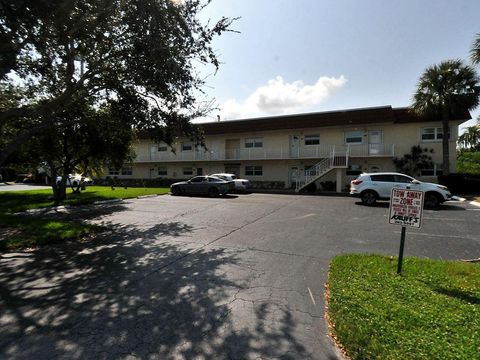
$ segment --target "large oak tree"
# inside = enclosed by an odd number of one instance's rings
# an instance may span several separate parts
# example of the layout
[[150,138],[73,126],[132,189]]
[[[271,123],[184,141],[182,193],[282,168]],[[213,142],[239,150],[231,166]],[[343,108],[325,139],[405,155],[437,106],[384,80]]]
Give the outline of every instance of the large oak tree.
[[[0,135],[0,165],[25,143],[41,143],[47,134],[73,133],[81,136],[89,128],[83,115],[88,114],[87,119],[96,118],[97,126],[108,125],[108,114],[122,114],[116,121],[122,120],[123,127],[148,132],[153,138],[170,143],[178,136],[188,136],[201,143],[201,135],[189,121],[210,111],[211,102],[198,102],[197,97],[205,83],[197,71],[198,65],[211,65],[214,72],[220,65],[211,43],[214,37],[229,29],[233,19],[223,18],[214,23],[202,24],[198,16],[209,1],[187,0],[2,0],[0,4]],[[44,154],[62,151],[56,144],[50,143],[52,148],[42,147]],[[64,167],[63,175],[72,170],[69,165]]]

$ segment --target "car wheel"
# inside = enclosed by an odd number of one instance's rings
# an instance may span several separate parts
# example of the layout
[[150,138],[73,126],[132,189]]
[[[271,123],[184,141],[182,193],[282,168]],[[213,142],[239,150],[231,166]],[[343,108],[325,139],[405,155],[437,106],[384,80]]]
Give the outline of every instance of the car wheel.
[[361,198],[362,203],[368,206],[374,205],[377,199],[377,196],[375,192],[373,191],[368,190],[363,192],[362,191]]
[[217,197],[219,196],[219,192],[217,188],[213,187],[208,190],[208,195],[211,197]]
[[173,187],[172,186],[171,193],[173,196],[177,196],[181,194],[181,191],[179,187],[177,186]]
[[439,204],[440,202],[438,197],[435,193],[429,192],[425,194],[424,205],[425,208],[436,208]]

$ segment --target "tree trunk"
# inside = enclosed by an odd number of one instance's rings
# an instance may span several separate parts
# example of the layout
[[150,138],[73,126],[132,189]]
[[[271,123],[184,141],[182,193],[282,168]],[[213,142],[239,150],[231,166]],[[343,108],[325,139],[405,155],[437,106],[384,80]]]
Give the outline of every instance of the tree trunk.
[[54,194],[54,204],[57,206],[63,201],[66,199],[66,180],[62,178],[62,179],[58,184],[54,185],[52,185]]
[[50,170],[51,182],[53,193],[53,197],[55,206],[57,206],[63,201],[66,199],[66,189],[67,175],[66,177],[64,173],[61,180],[57,182],[57,174],[58,176],[57,170],[52,162],[49,166]]
[[442,113],[442,126],[443,132],[442,143],[443,169],[443,175],[449,175],[450,173],[449,144],[449,111],[447,110],[443,110]]

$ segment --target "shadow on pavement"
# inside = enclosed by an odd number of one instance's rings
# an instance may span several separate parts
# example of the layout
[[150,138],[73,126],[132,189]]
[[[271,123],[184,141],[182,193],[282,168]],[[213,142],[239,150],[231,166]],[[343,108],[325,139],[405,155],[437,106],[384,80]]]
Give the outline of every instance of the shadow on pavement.
[[444,203],[433,209],[426,209],[429,210],[440,211],[444,211],[448,210],[449,211],[453,210],[456,211],[461,210],[459,211],[464,211],[466,210],[465,207],[460,206],[446,203]]
[[[438,211],[453,210],[465,210],[465,208],[461,206],[445,203],[444,203],[434,208],[424,208],[424,210]],[[362,201],[359,201],[355,202],[355,205],[366,207],[379,208],[389,208],[389,202],[383,201],[385,202],[377,202],[373,205],[366,205],[361,202]]]
[[355,205],[364,206],[362,207],[383,208],[389,208],[389,202],[376,202],[375,204],[371,205],[367,205],[361,202],[362,201],[359,201],[355,202]]
[[[50,359],[57,356],[72,359],[100,358],[111,359],[125,358],[131,355],[139,358],[180,359],[204,358],[229,359],[266,358],[303,359],[311,356],[294,336],[295,322],[287,308],[283,309],[276,324],[266,319],[269,304],[252,304],[255,326],[235,326],[230,315],[236,299],[235,294],[248,286],[244,276],[225,276],[230,266],[239,265],[238,251],[206,248],[197,245],[178,245],[168,241],[171,237],[191,235],[194,230],[190,225],[179,222],[170,222],[143,229],[110,224],[112,230],[88,242],[46,247],[33,252],[4,254],[0,258],[0,359]],[[100,207],[96,213],[88,213],[92,218],[104,212],[122,210],[117,205]]]

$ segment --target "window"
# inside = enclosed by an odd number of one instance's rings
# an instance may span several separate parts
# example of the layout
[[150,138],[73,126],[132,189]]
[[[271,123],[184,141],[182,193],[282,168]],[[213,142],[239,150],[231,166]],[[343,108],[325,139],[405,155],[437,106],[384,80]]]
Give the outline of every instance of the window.
[[349,176],[354,176],[359,175],[362,173],[362,169],[361,165],[350,164],[346,171],[346,175]]
[[168,146],[166,144],[162,143],[163,144],[158,144],[157,148],[159,152],[164,152],[168,151]]
[[249,138],[245,139],[245,148],[262,148],[263,146],[263,138]]
[[348,144],[362,144],[363,142],[363,138],[364,132],[362,131],[348,131],[350,132],[345,132],[345,143]]
[[190,180],[192,183],[200,183],[206,181],[208,181],[206,177],[202,176],[198,176],[193,178]]
[[131,175],[133,174],[133,170],[132,167],[123,167],[121,170],[121,175]]
[[433,128],[434,127],[430,128],[422,128],[421,131],[421,140],[424,141],[438,141],[443,139],[443,130],[441,127],[437,127]]
[[372,181],[385,182],[395,182],[395,178],[394,175],[371,175],[371,179]]
[[395,182],[400,183],[411,183],[413,179],[410,178],[406,176],[399,175],[395,175]]
[[305,135],[304,139],[305,141],[305,145],[319,145],[320,143],[320,135],[316,134],[317,135]]
[[188,176],[192,176],[193,174],[193,168],[183,168],[183,175]]
[[159,167],[158,170],[158,175],[161,176],[167,176],[168,174],[167,168],[165,167]]
[[442,164],[434,164],[434,168],[426,169],[422,169],[421,172],[421,176],[438,176],[443,174],[442,168]]
[[187,142],[182,142],[182,151],[192,151],[193,149],[193,143],[190,141],[185,141]]
[[120,173],[119,169],[111,168],[108,169],[108,174],[111,175],[119,175]]
[[261,166],[246,166],[245,169],[245,174],[248,176],[262,176],[263,174],[263,167]]

